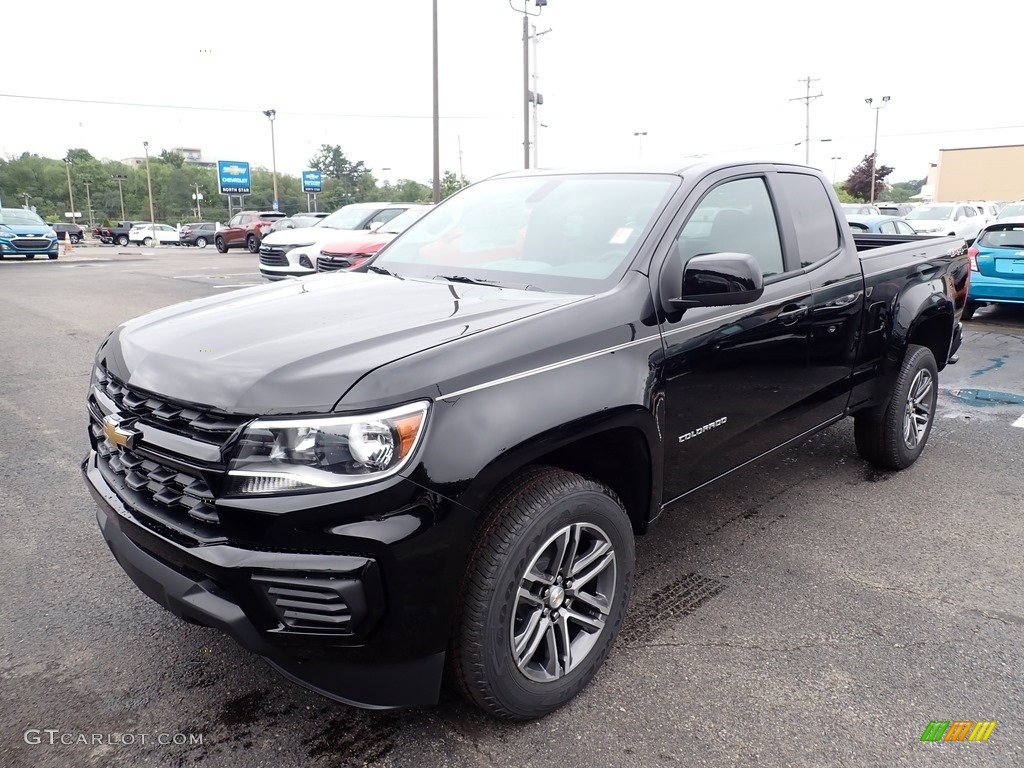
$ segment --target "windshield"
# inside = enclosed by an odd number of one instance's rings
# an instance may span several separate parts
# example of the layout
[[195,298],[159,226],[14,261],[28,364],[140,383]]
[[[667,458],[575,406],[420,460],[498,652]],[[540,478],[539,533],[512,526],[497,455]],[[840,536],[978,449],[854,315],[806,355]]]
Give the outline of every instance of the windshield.
[[401,233],[412,224],[424,216],[429,209],[427,208],[418,208],[408,210],[392,219],[377,229],[377,233],[396,234]]
[[352,230],[360,228],[370,215],[375,213],[380,209],[354,204],[342,208],[323,219],[317,221],[313,226],[345,230]]
[[319,220],[313,217],[290,217],[275,221],[270,230],[274,232],[286,229],[305,228],[315,226]]
[[953,206],[933,206],[925,205],[917,208],[909,213],[904,217],[908,220],[947,220],[951,215],[953,210]]
[[1019,225],[1003,225],[991,228],[983,232],[976,242],[978,246],[998,248],[1006,248],[1019,250],[1024,249],[1024,224]]
[[593,293],[610,288],[621,276],[654,219],[681,180],[668,175],[552,175],[496,179],[473,185],[454,195],[411,226],[385,249],[373,264],[400,276],[433,278],[456,276],[501,284],[560,292]]
[[1024,217],[1024,203],[1013,203],[1005,206],[999,213],[996,218],[1000,220],[1009,218]]
[[0,224],[11,226],[47,226],[42,218],[28,209],[5,208],[0,210]]

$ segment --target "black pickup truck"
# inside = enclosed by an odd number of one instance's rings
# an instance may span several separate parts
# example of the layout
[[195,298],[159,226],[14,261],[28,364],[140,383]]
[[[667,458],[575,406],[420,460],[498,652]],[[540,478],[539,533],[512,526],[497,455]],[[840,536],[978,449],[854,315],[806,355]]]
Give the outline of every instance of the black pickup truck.
[[109,227],[96,226],[93,231],[94,237],[104,244],[115,244],[126,247],[129,243],[129,233],[132,228],[143,226],[147,226],[149,222],[123,221]]
[[825,177],[795,164],[703,163],[662,171],[522,172],[473,184],[426,214],[359,270],[238,291],[159,310],[116,327],[98,349],[88,397],[90,450],[82,466],[104,536],[120,565],[146,594],[187,621],[221,629],[294,681],[342,702],[379,709],[435,703],[443,676],[488,713],[512,719],[539,717],[575,697],[601,666],[623,622],[634,574],[634,539],[691,491],[850,415],[860,456],[881,468],[906,469],[920,456],[935,418],[938,372],[956,360],[969,275],[966,243],[950,237],[853,236]]

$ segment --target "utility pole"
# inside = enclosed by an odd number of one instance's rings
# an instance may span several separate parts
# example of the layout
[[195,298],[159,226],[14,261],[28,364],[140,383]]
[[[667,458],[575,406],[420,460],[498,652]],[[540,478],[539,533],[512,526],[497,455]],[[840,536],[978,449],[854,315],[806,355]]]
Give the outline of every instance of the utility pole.
[[155,210],[153,198],[148,147],[150,142],[144,140],[145,157],[149,198],[150,217],[151,219],[150,224],[153,228],[153,235],[154,245],[159,245],[156,235],[155,224]]
[[463,152],[461,146],[461,135],[457,135],[458,149],[459,173],[459,181],[461,186],[462,180],[464,178],[463,167]]
[[543,97],[538,90],[538,53],[537,44],[540,37],[552,31],[550,28],[538,33],[536,26],[532,24],[532,34],[533,76],[533,89],[531,93],[531,100],[533,104],[532,133],[533,137],[533,168],[539,167],[539,128],[538,108],[543,102]]
[[805,104],[805,110],[806,114],[805,121],[805,164],[810,165],[809,155],[810,151],[810,103],[814,100],[823,96],[821,92],[812,96],[811,92],[811,84],[819,79],[813,79],[809,75],[804,79],[796,81],[806,84],[806,95],[801,97],[794,97],[788,101],[803,101]]
[[842,156],[832,156],[831,159],[833,162],[833,174],[832,181],[834,185],[837,181],[837,165],[838,161],[843,159]]
[[433,143],[433,169],[432,200],[435,205],[441,201],[440,189],[440,147],[439,124],[439,75],[438,42],[438,5],[437,0],[433,0],[432,7],[432,70],[433,74],[432,87],[433,110],[432,115]]
[[121,211],[121,219],[122,221],[126,220],[125,208],[123,194],[123,181],[127,180],[128,176],[121,174],[117,174],[112,176],[116,181],[118,185]]
[[202,217],[201,212],[201,204],[202,196],[200,192],[198,181],[193,185],[195,188],[196,212],[197,219],[201,220]]
[[87,201],[89,224],[91,230],[95,225],[93,215],[93,210],[91,204],[91,193],[90,188],[92,183],[91,180],[85,180],[84,183],[87,193]]
[[72,160],[69,158],[65,158],[64,161],[66,165],[67,179],[69,195],[69,200],[72,214],[71,218],[73,224],[77,223],[74,215],[75,211],[73,198],[73,194],[70,173],[70,168],[72,164]]
[[875,119],[874,140],[872,156],[872,160],[870,200],[870,204],[874,205],[875,199],[876,173],[877,165],[877,150],[878,140],[879,114],[880,110],[886,106],[891,98],[887,95],[882,97],[881,103],[875,107],[873,98],[866,98],[865,103],[875,111]]
[[25,198],[24,209],[29,210],[30,208],[28,201],[33,196],[28,193],[22,193],[22,196]]

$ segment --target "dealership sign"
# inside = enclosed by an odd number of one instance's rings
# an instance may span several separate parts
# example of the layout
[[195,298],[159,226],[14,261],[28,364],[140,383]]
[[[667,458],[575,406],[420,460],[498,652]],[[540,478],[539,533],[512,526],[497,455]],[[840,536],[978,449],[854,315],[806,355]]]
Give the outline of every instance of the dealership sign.
[[322,191],[322,178],[320,170],[308,170],[302,172],[302,178],[303,192],[310,193],[318,193]]
[[218,180],[220,194],[233,195],[246,195],[251,193],[250,166],[248,162],[234,161],[218,161]]

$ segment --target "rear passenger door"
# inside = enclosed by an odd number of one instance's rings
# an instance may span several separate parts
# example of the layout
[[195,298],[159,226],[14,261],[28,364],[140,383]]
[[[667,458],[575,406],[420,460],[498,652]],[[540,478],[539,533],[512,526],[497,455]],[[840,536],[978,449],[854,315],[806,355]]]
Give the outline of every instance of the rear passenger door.
[[806,374],[811,351],[808,323],[811,298],[810,284],[796,262],[784,250],[787,226],[773,194],[770,166],[737,178],[735,168],[708,176],[695,189],[681,208],[656,256],[655,284],[697,255],[721,252],[748,253],[756,258],[766,278],[763,297],[751,305],[697,308],[666,316],[661,323],[664,344],[663,361],[665,460],[664,473],[665,503],[801,434],[806,422],[801,413],[814,390]]
[[807,431],[844,413],[850,392],[864,297],[862,272],[852,239],[843,237],[841,226],[842,212],[834,209],[831,196],[819,176],[797,170],[777,173],[776,184],[780,198],[792,214],[785,235],[787,251],[795,255],[799,266],[809,279],[812,292],[808,320],[810,356],[805,372],[810,393],[799,416],[800,426]]

